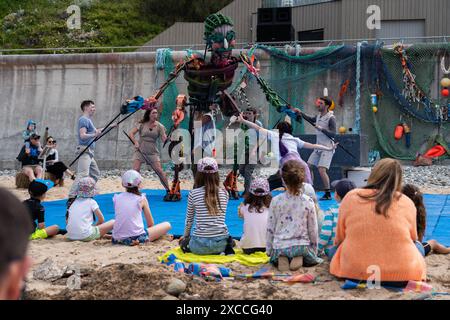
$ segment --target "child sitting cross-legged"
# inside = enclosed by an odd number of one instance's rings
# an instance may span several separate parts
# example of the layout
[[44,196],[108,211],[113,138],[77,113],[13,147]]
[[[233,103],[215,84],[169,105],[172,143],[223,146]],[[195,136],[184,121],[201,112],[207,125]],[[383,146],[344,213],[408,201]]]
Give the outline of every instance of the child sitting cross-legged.
[[[77,188],[77,197],[70,207],[68,212],[67,227],[67,232],[66,236],[69,240],[76,241],[86,241],[86,242],[99,239],[103,237],[112,230],[114,223],[114,219],[106,222],[102,213],[97,202],[93,198],[97,193],[95,180],[90,177],[85,177],[79,180]],[[94,220],[94,214],[97,218],[97,223],[93,226]]]
[[[339,205],[336,205],[327,210],[324,216],[322,225],[319,237],[319,241],[318,248],[319,255],[325,254],[330,259],[332,258],[337,249],[334,245],[334,240],[335,240],[338,217]],[[340,203],[348,192],[356,188],[356,185],[351,180],[345,179],[334,181],[331,185],[335,190],[335,200]]]
[[266,252],[270,256],[270,260],[274,265],[278,265],[279,271],[284,272],[289,270],[294,271],[298,270],[302,265],[306,267],[316,265],[324,261],[317,256],[318,236],[318,232],[317,215],[315,209],[314,201],[303,193],[303,184],[305,177],[305,171],[301,164],[297,161],[293,160],[289,160],[280,168],[282,181],[286,188],[286,192],[274,197],[270,205],[267,232],[267,239]]
[[268,216],[270,203],[272,198],[268,181],[262,178],[254,178],[251,183],[249,188],[249,192],[244,195],[245,201],[238,207],[238,216],[244,219],[244,232],[240,241],[240,245],[245,254],[251,254],[255,252],[265,252],[267,225]]
[[446,247],[435,240],[431,239],[424,242],[423,238],[424,238],[426,226],[426,210],[423,199],[423,195],[418,187],[414,185],[410,184],[405,184],[402,189],[402,193],[413,201],[417,211],[417,228],[418,240],[416,243],[416,245],[423,256],[426,256],[432,252],[439,254],[450,254],[450,247]]
[[59,231],[59,227],[56,225],[45,227],[45,210],[41,203],[45,199],[47,191],[54,185],[51,181],[45,180],[36,179],[30,183],[28,190],[30,195],[29,199],[23,202],[28,209],[31,219],[32,223],[34,227],[33,232],[30,236],[30,240],[43,239],[57,235]]
[[[113,199],[115,212],[115,221],[112,236],[112,242],[115,244],[131,245],[132,246],[156,240],[168,232],[171,228],[170,222],[165,222],[155,225],[146,195],[141,193],[140,189],[143,179],[139,172],[133,170],[129,170],[122,175],[122,185],[126,191],[122,193],[114,195]],[[143,211],[148,228],[145,228],[142,216]]]
[[[226,212],[229,198],[228,193],[220,184],[220,179],[218,171],[218,165],[215,159],[206,156],[198,161],[194,184],[194,189],[189,192],[184,235],[180,240],[180,246],[183,252],[191,252],[198,255],[234,254],[233,246],[234,242],[230,236],[225,221]],[[194,225],[194,231],[190,233]]]

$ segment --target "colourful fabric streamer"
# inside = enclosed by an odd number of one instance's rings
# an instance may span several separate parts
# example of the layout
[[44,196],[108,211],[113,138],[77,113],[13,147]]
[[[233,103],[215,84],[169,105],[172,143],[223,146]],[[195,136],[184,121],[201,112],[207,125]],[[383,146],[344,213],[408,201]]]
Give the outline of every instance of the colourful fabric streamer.
[[306,273],[308,274],[300,274],[294,275],[282,280],[283,282],[292,283],[292,284],[297,283],[311,283],[315,281],[316,279],[316,277],[314,275],[310,274]]
[[213,264],[191,263],[187,266],[178,259],[175,254],[171,254],[164,258],[160,262],[169,266],[173,266],[175,272],[190,274],[202,277],[208,280],[215,280],[219,281],[225,277],[233,277],[231,269],[222,266],[218,266]]
[[358,289],[365,289],[367,288],[367,284],[365,283],[358,283],[353,281],[347,280],[346,280],[344,284],[344,285],[340,288],[345,290]]
[[403,292],[411,292],[422,293],[431,292],[433,289],[431,285],[424,282],[416,281],[409,281],[407,285],[403,290]]

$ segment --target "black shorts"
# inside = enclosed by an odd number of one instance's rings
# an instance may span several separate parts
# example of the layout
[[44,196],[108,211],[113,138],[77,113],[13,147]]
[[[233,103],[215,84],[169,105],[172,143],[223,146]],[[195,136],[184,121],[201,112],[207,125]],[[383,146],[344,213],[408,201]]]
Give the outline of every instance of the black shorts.
[[243,251],[243,253],[248,255],[258,252],[266,252],[266,248],[244,248]]
[[425,254],[426,257],[431,251],[431,245],[429,243],[425,242],[422,243],[422,244],[424,248]]

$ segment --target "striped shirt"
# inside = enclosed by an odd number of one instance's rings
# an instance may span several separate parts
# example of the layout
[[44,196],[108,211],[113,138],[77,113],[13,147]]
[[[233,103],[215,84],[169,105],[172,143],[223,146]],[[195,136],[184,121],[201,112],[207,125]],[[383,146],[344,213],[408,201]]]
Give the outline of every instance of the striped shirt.
[[326,255],[329,249],[334,245],[334,240],[336,235],[336,231],[338,218],[338,212],[339,208],[337,206],[331,208],[325,213],[321,230],[319,237],[318,250],[320,252],[325,252]]
[[205,187],[201,187],[192,190],[189,194],[184,234],[184,238],[190,236],[192,227],[195,219],[195,226],[193,234],[194,236],[211,238],[209,237],[228,236],[229,234],[225,221],[225,215],[229,197],[227,192],[223,188],[219,188],[219,198],[220,204],[219,211],[224,211],[217,215],[211,215],[209,212],[205,202]]

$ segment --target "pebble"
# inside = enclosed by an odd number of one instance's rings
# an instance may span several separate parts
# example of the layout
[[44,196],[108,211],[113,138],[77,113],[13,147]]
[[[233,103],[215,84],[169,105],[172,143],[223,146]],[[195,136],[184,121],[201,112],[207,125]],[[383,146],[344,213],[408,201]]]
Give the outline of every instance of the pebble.
[[180,294],[186,290],[186,283],[183,282],[183,281],[176,278],[172,278],[172,279],[166,288],[166,292],[171,295],[175,296],[179,296]]
[[65,273],[66,273],[67,267],[67,266],[61,268],[50,258],[46,258],[43,263],[38,266],[33,272],[33,278],[37,280],[52,281],[62,278]]
[[[423,167],[403,166],[404,182],[414,184],[421,188],[440,188],[445,186],[450,187],[450,166],[438,165]],[[267,167],[259,167],[255,170],[254,175],[266,178],[277,172],[277,168]],[[101,170],[101,178],[108,178],[115,179],[120,178],[125,170],[117,169],[111,170]],[[151,170],[142,170],[142,174],[143,178],[157,181],[158,179],[157,175]],[[193,180],[192,171],[188,168],[180,172],[180,180]],[[222,182],[231,170],[232,166],[220,167],[219,174]],[[169,180],[173,179],[173,170],[171,166],[165,163],[163,166]],[[17,170],[0,170],[0,176],[15,176]],[[243,183],[243,177],[239,176],[238,181]]]

